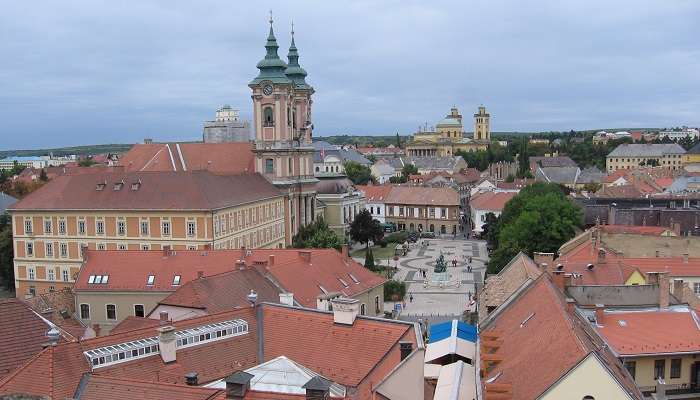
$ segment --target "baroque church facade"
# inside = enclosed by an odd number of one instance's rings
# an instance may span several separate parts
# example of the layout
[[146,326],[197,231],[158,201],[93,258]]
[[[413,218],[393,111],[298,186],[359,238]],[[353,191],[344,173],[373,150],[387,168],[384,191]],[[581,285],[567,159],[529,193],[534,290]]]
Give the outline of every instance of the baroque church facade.
[[306,81],[307,72],[298,64],[299,54],[295,44],[293,28],[291,34],[291,42],[288,54],[288,62],[283,61],[278,54],[278,45],[273,29],[273,21],[270,17],[270,29],[265,47],[266,51],[265,57],[256,65],[260,73],[248,84],[252,92],[253,111],[255,171],[261,174],[286,195],[286,235],[288,245],[301,226],[311,223],[321,211],[317,205],[315,184],[319,181],[313,175],[313,161],[314,149],[312,145],[313,126],[312,121],[312,97],[314,90]]
[[406,147],[407,155],[417,157],[443,157],[452,156],[458,151],[470,151],[485,150],[490,143],[490,117],[484,106],[480,106],[474,117],[474,135],[470,138],[465,135],[462,115],[457,108],[453,107],[448,115],[435,125],[435,129],[420,128]]

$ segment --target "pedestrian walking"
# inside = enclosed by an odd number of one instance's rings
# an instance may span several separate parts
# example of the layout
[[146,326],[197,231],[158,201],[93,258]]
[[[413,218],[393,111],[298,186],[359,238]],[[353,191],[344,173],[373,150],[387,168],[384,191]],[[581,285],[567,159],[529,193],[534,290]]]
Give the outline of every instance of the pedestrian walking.
[[469,263],[473,262],[472,261],[472,257],[470,256],[468,260]]
[[412,303],[413,299],[413,295],[411,294],[410,293],[409,298],[410,303]]
[[472,266],[469,264],[467,267],[467,272],[471,273],[472,271]]

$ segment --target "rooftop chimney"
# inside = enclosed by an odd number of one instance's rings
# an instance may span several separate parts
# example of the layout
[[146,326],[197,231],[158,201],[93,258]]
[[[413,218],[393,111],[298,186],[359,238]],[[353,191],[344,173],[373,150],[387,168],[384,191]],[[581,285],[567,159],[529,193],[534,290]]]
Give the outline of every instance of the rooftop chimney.
[[668,272],[658,272],[659,296],[659,308],[665,309],[669,307],[670,297],[670,284],[668,274]]
[[92,325],[92,328],[95,334],[95,337],[99,337],[100,335],[101,328],[100,324],[96,323]]
[[249,294],[247,296],[247,300],[251,303],[251,307],[254,307],[257,301],[258,297],[258,295],[255,290],[251,289]]
[[241,270],[245,269],[246,264],[245,261],[246,260],[241,259],[236,261],[235,265],[237,269]]
[[353,325],[356,318],[359,313],[359,300],[343,297],[339,297],[332,300],[331,301],[334,319],[335,324],[349,325]]
[[567,298],[566,301],[566,309],[569,314],[572,315],[574,314],[576,305],[576,301],[572,298]]
[[163,257],[167,257],[171,255],[172,255],[171,249],[170,245],[163,245],[162,248],[163,253]]
[[681,279],[674,279],[673,282],[673,294],[680,303],[684,303],[684,289],[685,285],[683,280]]
[[197,278],[200,279],[204,277],[204,271],[199,270],[198,272],[197,270]]
[[595,312],[595,316],[597,325],[602,326],[604,325],[604,307],[606,307],[602,304],[596,304]]
[[345,260],[349,259],[349,251],[347,243],[341,246],[341,254],[343,259]]
[[554,284],[558,289],[563,291],[565,288],[564,275],[564,271],[562,270],[557,270],[552,272],[552,281]]
[[606,250],[601,248],[601,249],[598,250],[597,257],[597,263],[600,264],[605,263],[606,261]]
[[279,298],[280,304],[282,304],[292,306],[294,305],[294,300],[293,293],[284,293],[280,292],[279,294]]
[[405,342],[401,341],[403,342],[399,342],[400,350],[400,359],[403,361],[405,359],[412,353],[413,349],[413,343],[411,342]]
[[60,338],[60,331],[55,327],[50,327],[52,328],[48,330],[46,335],[48,339],[48,345],[52,346],[56,346],[57,345]]
[[169,315],[167,312],[163,311],[162,310],[159,314],[159,320],[161,325],[167,325],[169,321]]
[[330,398],[330,387],[332,382],[317,375],[312,378],[302,386],[306,391],[306,400],[326,400]]
[[254,376],[254,375],[248,373],[243,371],[238,371],[231,375],[225,379],[226,387],[226,399],[243,400],[247,392],[250,388],[250,382]]
[[298,250],[299,257],[303,260],[308,263],[311,263],[311,251],[307,250],[300,250],[299,252]]
[[533,261],[538,265],[542,267],[542,264],[549,265],[553,264],[554,258],[554,253],[536,252],[533,255]]
[[163,326],[157,329],[159,333],[158,337],[160,354],[162,359],[165,364],[177,361],[176,360],[176,345],[177,345],[175,333],[175,328],[169,325],[167,326]]
[[268,256],[268,266],[274,266],[275,258],[275,256],[271,254],[271,255]]
[[192,386],[197,386],[198,384],[198,374],[195,372],[191,372],[186,374],[185,375],[185,381],[187,385]]

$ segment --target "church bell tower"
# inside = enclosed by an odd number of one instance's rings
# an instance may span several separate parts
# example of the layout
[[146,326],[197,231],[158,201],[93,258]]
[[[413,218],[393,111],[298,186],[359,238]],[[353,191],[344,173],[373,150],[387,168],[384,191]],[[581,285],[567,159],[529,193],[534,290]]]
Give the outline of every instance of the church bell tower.
[[253,111],[253,121],[255,133],[254,147],[256,170],[286,194],[285,219],[286,223],[285,230],[286,243],[291,245],[291,239],[301,226],[311,223],[315,218],[316,209],[315,198],[315,184],[317,180],[313,174],[313,159],[311,111],[313,88],[305,82],[307,73],[298,63],[299,54],[295,44],[293,27],[288,57],[289,65],[278,56],[278,46],[273,29],[273,21],[271,16],[269,33],[265,47],[266,55],[257,65],[260,74],[248,84],[252,91]]
[[478,112],[474,115],[474,119],[475,127],[473,140],[477,140],[486,141],[490,141],[490,115],[486,112],[486,108],[483,105],[478,107]]

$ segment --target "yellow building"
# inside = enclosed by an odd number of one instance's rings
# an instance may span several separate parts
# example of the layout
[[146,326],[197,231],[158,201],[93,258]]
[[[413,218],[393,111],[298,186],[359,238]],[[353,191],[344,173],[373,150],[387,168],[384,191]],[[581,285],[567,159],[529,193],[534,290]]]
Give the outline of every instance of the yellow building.
[[458,151],[470,151],[485,150],[490,142],[490,116],[486,111],[485,107],[481,106],[477,114],[474,114],[475,122],[475,128],[473,138],[465,137],[462,117],[457,108],[453,107],[448,115],[436,125],[434,129],[423,128],[418,131],[407,145],[406,149],[407,155],[417,157],[439,157],[452,156]]
[[83,261],[83,249],[98,250],[157,250],[168,248],[175,250],[221,249],[247,247],[283,247],[285,240],[284,195],[259,174],[230,175],[224,176],[202,171],[192,172],[152,172],[89,174],[58,177],[9,208],[13,223],[15,288],[18,297],[70,287]]

